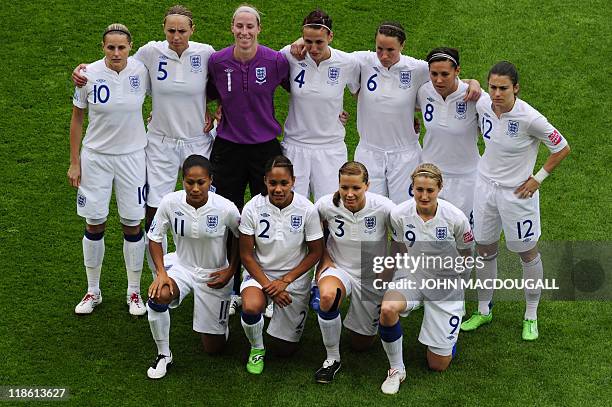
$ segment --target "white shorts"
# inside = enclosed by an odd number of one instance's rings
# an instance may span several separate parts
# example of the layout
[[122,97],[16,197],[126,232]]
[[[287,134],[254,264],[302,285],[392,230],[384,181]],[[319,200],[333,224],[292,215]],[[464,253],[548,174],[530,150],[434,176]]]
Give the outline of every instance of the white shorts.
[[348,329],[359,334],[367,336],[375,336],[378,330],[378,325],[383,294],[369,286],[361,284],[361,279],[341,269],[335,268],[328,268],[319,276],[319,281],[323,278],[329,276],[333,276],[339,279],[346,289],[346,297],[349,298],[349,307],[344,320],[344,326]]
[[[179,264],[170,265],[165,263],[166,268],[168,268],[168,276],[175,281],[179,289],[179,297],[169,304],[170,308],[177,308],[192,290],[194,294],[193,330],[200,333],[220,335],[226,333],[227,328],[228,314],[231,301],[231,296],[233,284],[233,278],[223,287],[219,289],[215,289],[208,287],[206,283],[209,281],[209,274],[218,270],[212,269],[205,270],[203,269],[194,270],[183,266]],[[165,262],[168,257],[164,257]]]
[[475,171],[474,173],[454,176],[448,175],[443,175],[443,187],[440,193],[439,197],[451,203],[463,212],[470,222],[470,224],[473,228],[473,206],[475,185],[476,183],[477,172]]
[[523,199],[518,198],[514,193],[515,188],[502,187],[478,174],[474,197],[474,237],[477,243],[485,245],[497,242],[503,229],[508,250],[518,253],[527,251],[535,247],[541,234],[539,200],[539,190],[531,198]]
[[411,175],[414,170],[421,162],[421,158],[422,148],[417,142],[411,147],[405,149],[390,151],[375,150],[360,143],[357,147],[354,154],[355,160],[365,165],[368,171],[370,184],[369,191],[387,196],[396,204],[403,202],[413,197],[411,186]]
[[[442,300],[427,300],[428,295],[417,289],[405,289],[401,290],[388,290],[398,292],[407,300],[409,308],[399,315],[406,317],[414,307],[423,305],[424,309],[424,313],[418,340],[429,348],[434,353],[441,356],[450,356],[458,338],[462,318],[464,314],[464,301],[457,298],[463,298],[463,293],[459,290],[452,290],[448,292],[448,298],[453,300],[448,301]],[[440,290],[437,290],[431,298],[441,296]]]
[[[276,338],[290,342],[299,342],[302,335],[308,313],[310,284],[311,280],[307,273],[289,285],[286,290],[289,294],[292,300],[291,304],[285,307],[280,307],[274,304],[273,316],[267,328],[267,333]],[[246,287],[254,287],[262,289],[262,286],[245,270],[240,288],[241,293]],[[266,276],[271,280],[278,279],[287,273],[286,272],[270,271],[265,271]],[[268,301],[272,301],[270,297],[266,296]]]
[[175,190],[177,181],[178,173],[185,159],[192,154],[199,154],[209,159],[214,138],[211,133],[185,140],[180,140],[148,133],[148,144],[145,150],[146,154],[147,183],[148,187],[147,206],[158,208],[163,196]]
[[81,152],[81,181],[77,194],[77,211],[78,215],[87,219],[105,219],[109,213],[109,205],[113,188],[115,193],[119,215],[122,219],[139,220],[144,219],[144,205],[146,197],[145,186],[146,173],[145,166],[145,151],[141,150],[127,154],[115,155],[101,154],[84,147]]
[[347,161],[347,149],[345,144],[330,147],[320,148],[316,148],[293,144],[283,141],[281,145],[284,155],[291,160],[296,178],[294,191],[308,198],[312,194],[315,201],[325,195],[333,193],[338,190],[338,171],[343,164]]

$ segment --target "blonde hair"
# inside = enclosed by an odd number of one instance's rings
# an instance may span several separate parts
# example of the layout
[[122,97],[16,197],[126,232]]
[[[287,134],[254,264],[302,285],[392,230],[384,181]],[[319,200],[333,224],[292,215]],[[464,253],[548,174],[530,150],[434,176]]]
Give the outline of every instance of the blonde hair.
[[[362,175],[362,181],[367,185],[369,181],[369,175],[367,169],[364,164],[356,161],[349,161],[344,164],[340,167],[338,176],[339,180],[342,175],[346,175],[350,176],[357,175]],[[333,196],[333,204],[337,207],[339,207],[340,199],[340,195],[339,191],[336,191]]]
[[131,44],[132,40],[131,34],[126,26],[122,24],[118,23],[113,23],[106,28],[103,34],[103,42],[104,42],[106,35],[112,33],[117,33],[122,34],[127,36],[129,44],[130,42]]
[[412,183],[414,184],[415,178],[421,176],[429,178],[435,180],[437,183],[438,188],[442,189],[443,182],[441,170],[435,165],[431,163],[423,163],[416,167],[411,176]]
[[249,4],[244,3],[239,6],[235,11],[232,17],[232,24],[239,13],[245,12],[251,14],[255,16],[257,20],[258,26],[260,25],[260,15],[257,9]]

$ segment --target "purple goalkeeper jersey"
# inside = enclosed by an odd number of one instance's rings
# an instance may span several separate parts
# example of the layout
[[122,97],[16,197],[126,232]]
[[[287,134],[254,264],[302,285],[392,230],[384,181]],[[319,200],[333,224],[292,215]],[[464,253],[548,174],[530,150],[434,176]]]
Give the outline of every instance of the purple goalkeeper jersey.
[[262,143],[272,140],[281,134],[281,126],[274,116],[274,92],[278,85],[282,84],[288,89],[289,64],[283,54],[261,45],[259,45],[254,58],[244,64],[233,57],[234,46],[228,47],[212,54],[208,62],[209,78],[207,92],[210,99],[220,100],[222,107],[222,118],[217,128],[217,137],[239,144],[251,144]]

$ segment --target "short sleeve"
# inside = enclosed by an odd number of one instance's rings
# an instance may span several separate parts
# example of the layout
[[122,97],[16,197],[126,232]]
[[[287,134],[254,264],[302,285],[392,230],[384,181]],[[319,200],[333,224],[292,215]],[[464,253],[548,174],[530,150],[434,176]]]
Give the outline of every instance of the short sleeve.
[[308,208],[306,212],[306,216],[305,231],[306,241],[313,241],[319,239],[323,237],[323,233],[321,228],[321,224],[318,211],[313,205]]
[[389,215],[389,223],[391,228],[392,236],[393,240],[397,242],[404,242],[403,223],[400,215],[398,210],[392,210]]
[[239,237],[239,228],[241,221],[240,213],[235,204],[230,203],[226,214],[226,227],[230,229],[232,233],[235,237]]
[[166,235],[168,228],[170,224],[170,218],[168,215],[170,203],[168,198],[163,198],[155,215],[147,234],[148,239],[160,243],[161,243]]
[[88,107],[87,92],[87,85],[84,86],[80,88],[76,87],[75,90],[73,97],[73,105],[81,109],[85,109]]
[[133,56],[135,59],[146,65],[148,65],[149,59],[154,42],[155,41],[152,41],[140,47]]
[[326,196],[324,196],[317,200],[314,205],[315,209],[319,215],[320,221],[326,221],[326,206],[325,204]]
[[454,226],[454,235],[457,249],[459,250],[472,248],[474,245],[474,238],[469,222],[467,218],[463,213],[458,213],[457,221]]
[[533,120],[531,122],[528,129],[529,134],[543,142],[552,153],[560,152],[568,143],[561,133],[549,123],[547,119],[542,115],[538,113],[538,116]]
[[347,82],[347,86],[349,90],[352,94],[356,94],[360,88],[360,68],[359,64],[357,60],[353,54],[348,54],[348,62],[350,66],[349,72],[349,76]]
[[240,219],[239,232],[246,235],[254,235],[256,227],[255,221],[255,214],[253,208],[255,206],[250,203],[258,197],[255,197],[245,205],[243,209],[242,215]]

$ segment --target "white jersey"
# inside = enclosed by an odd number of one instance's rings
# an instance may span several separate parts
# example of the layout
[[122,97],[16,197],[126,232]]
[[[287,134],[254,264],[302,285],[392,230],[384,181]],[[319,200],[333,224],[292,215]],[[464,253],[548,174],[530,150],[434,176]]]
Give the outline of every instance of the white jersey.
[[266,271],[288,271],[294,269],[304,258],[307,254],[307,242],[316,240],[323,237],[318,214],[312,203],[301,195],[294,193],[292,202],[287,207],[280,209],[271,203],[268,196],[257,195],[244,206],[239,231],[246,235],[253,235],[255,239],[255,258],[259,265]]
[[389,69],[382,66],[375,52],[365,51],[353,52],[360,66],[361,82],[361,87],[358,98],[357,126],[361,142],[371,148],[386,151],[411,147],[418,143],[418,136],[414,129],[413,121],[418,89],[425,83],[429,81],[429,72],[427,62],[403,55],[398,62]]
[[228,263],[226,246],[228,231],[238,238],[238,228],[240,221],[240,214],[235,204],[223,197],[212,192],[208,192],[208,200],[205,205],[197,209],[186,202],[186,193],[182,190],[167,194],[163,197],[147,235],[150,240],[161,243],[170,227],[176,247],[178,261],[182,266],[190,268],[215,269],[227,267]]
[[552,154],[561,151],[568,143],[555,127],[551,125],[545,117],[527,103],[517,98],[511,112],[503,113],[499,119],[492,109],[490,96],[484,92],[476,105],[480,120],[480,124],[485,144],[485,150],[478,166],[479,173],[503,187],[517,187],[527,180],[532,174],[537,157],[540,142],[544,143]]
[[142,113],[142,107],[146,93],[149,88],[148,74],[144,65],[130,56],[125,68],[119,73],[107,67],[103,59],[90,64],[84,74],[88,80],[86,86],[76,89],[73,98],[73,105],[81,109],[88,109],[88,115],[89,121],[83,142],[83,146],[99,153],[106,154],[127,154],[143,149],[147,144],[146,135]]
[[152,119],[148,127],[148,132],[161,136],[184,140],[204,135],[206,99],[206,89],[208,73],[208,60],[214,50],[210,45],[194,42],[189,42],[189,46],[179,58],[176,52],[170,49],[167,41],[152,41],[138,49],[134,57],[143,62],[149,71],[152,89]]
[[330,48],[331,54],[330,58],[321,62],[318,66],[308,53],[301,62],[290,54],[290,46],[286,46],[281,51],[288,60],[290,67],[290,76],[291,94],[288,114],[284,128],[284,140],[290,143],[296,143],[329,147],[336,144],[344,145],[345,127],[339,120],[339,116],[343,109],[344,89],[347,85],[353,94],[359,89],[359,71],[357,63],[350,54]]
[[[468,219],[462,211],[443,199],[437,198],[438,205],[436,213],[432,219],[425,221],[416,213],[416,201],[413,199],[403,202],[391,211],[390,218],[393,239],[398,242],[406,243],[408,254],[414,257],[425,256],[430,259],[426,267],[418,267],[418,271],[435,276],[450,276],[457,275],[455,271],[466,271],[459,269],[455,270],[453,266],[449,267],[449,261],[453,262],[460,257],[457,250],[473,248],[474,238]],[[400,276],[409,270],[402,270]],[[435,259],[441,260],[436,264]]]
[[[395,206],[391,200],[383,196],[374,193],[366,192],[366,201],[364,209],[354,213],[345,208],[341,200],[337,208],[333,202],[333,194],[326,195],[319,199],[315,205],[323,222],[327,222],[330,234],[327,241],[327,250],[332,260],[337,267],[356,277],[361,277],[361,255],[364,250],[382,250],[386,249],[388,219],[391,211]],[[384,252],[378,254],[384,256]]]
[[430,81],[420,87],[417,98],[417,102],[422,112],[424,125],[426,129],[423,145],[422,161],[435,164],[439,167],[444,175],[460,175],[471,174],[475,172],[480,157],[477,144],[478,136],[478,120],[475,102],[465,102],[463,99],[468,87],[467,84],[457,79],[458,87],[456,91],[447,96],[445,101]]

